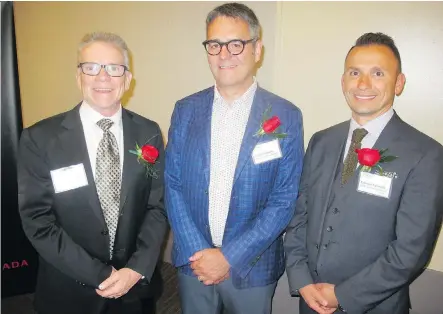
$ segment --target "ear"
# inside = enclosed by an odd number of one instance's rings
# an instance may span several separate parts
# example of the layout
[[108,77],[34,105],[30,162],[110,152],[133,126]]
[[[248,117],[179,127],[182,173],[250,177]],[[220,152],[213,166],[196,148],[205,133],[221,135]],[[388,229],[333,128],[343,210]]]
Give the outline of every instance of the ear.
[[395,94],[396,96],[400,96],[403,91],[406,81],[405,75],[403,73],[399,73],[401,74],[398,74],[395,85]]
[[259,38],[255,43],[254,47],[253,54],[255,57],[255,61],[256,63],[260,61],[261,57],[261,54],[263,45],[261,40]]
[[125,74],[125,91],[127,91],[129,89],[132,78],[132,72],[128,71],[126,71]]

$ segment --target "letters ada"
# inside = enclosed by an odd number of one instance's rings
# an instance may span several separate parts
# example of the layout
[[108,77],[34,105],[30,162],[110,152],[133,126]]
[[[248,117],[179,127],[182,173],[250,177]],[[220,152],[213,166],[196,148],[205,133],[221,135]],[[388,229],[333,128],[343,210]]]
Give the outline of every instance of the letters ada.
[[17,268],[25,267],[29,266],[27,261],[25,260],[21,260],[23,261],[13,261],[9,263],[4,263],[2,267],[2,270],[16,269]]

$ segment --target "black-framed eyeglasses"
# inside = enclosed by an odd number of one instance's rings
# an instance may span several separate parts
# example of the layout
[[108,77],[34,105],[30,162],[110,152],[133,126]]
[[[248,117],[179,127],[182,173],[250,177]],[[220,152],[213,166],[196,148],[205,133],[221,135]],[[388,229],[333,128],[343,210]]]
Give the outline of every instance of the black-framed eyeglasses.
[[242,53],[244,49],[246,44],[257,41],[258,38],[252,38],[248,40],[246,40],[234,39],[227,42],[221,42],[217,40],[207,40],[202,43],[204,46],[208,54],[214,56],[220,54],[221,51],[223,46],[226,46],[228,51],[231,55],[238,55]]
[[125,71],[127,71],[128,67],[124,65],[116,64],[104,64],[106,65],[95,63],[89,62],[85,62],[83,63],[79,63],[77,68],[81,68],[82,72],[87,75],[92,76],[97,76],[100,72],[102,68],[104,68],[108,75],[112,77],[120,77],[124,75]]

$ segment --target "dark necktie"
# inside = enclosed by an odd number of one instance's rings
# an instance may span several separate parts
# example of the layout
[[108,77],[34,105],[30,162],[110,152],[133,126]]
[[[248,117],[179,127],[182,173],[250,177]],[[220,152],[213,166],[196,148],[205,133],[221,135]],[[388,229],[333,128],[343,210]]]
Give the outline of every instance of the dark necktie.
[[96,123],[103,131],[103,137],[100,142],[97,151],[96,161],[95,180],[97,191],[101,206],[108,229],[110,240],[110,254],[111,258],[118,221],[120,200],[121,177],[120,166],[120,158],[118,146],[115,136],[109,129],[113,124],[112,120],[108,119],[102,119]]
[[363,138],[367,135],[368,131],[362,128],[358,128],[353,131],[351,142],[347,155],[345,159],[342,174],[342,185],[346,184],[347,180],[352,176],[357,166],[358,156],[355,150],[361,148],[361,142]]

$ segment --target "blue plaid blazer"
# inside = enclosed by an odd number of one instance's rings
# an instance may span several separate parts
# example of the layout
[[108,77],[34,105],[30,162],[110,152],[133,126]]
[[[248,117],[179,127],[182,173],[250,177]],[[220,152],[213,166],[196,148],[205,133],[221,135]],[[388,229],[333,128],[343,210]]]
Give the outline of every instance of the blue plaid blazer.
[[[253,102],[241,147],[235,173],[228,216],[223,239],[222,252],[231,266],[231,276],[234,286],[241,288],[266,285],[277,281],[284,271],[284,254],[281,236],[294,213],[302,167],[304,153],[302,115],[300,110],[290,102],[258,87]],[[210,170],[210,141],[212,108],[215,88],[211,87],[178,101],[173,112],[166,151],[165,182],[165,201],[174,241],[172,255],[173,264],[182,272],[192,275],[192,270],[189,266],[189,257],[198,251],[213,247],[208,220],[208,194]],[[252,152],[256,144],[273,140],[271,136],[254,137],[255,132],[260,129],[263,114],[270,104],[272,108],[271,114],[279,117],[282,124],[279,131],[287,133],[287,137],[279,140],[282,153],[282,158],[255,165],[252,159]]]

